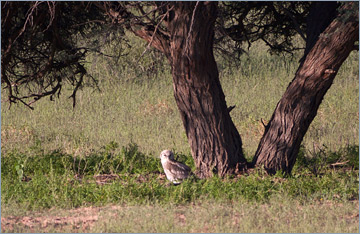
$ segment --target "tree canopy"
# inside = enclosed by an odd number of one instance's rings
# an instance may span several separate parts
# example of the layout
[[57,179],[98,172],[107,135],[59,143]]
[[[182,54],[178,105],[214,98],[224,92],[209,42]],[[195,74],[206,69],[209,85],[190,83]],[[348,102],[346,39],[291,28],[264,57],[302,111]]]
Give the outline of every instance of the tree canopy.
[[[8,91],[8,99],[11,104],[19,101],[31,108],[33,103],[43,97],[48,96],[52,99],[56,95],[60,95],[62,86],[66,82],[74,86],[72,97],[75,105],[75,95],[85,78],[92,79],[84,67],[85,56],[90,53],[101,53],[100,47],[111,40],[120,43],[126,43],[123,39],[125,29],[131,31],[145,39],[149,42],[149,46],[162,50],[160,43],[169,43],[165,41],[169,36],[169,30],[166,25],[173,13],[172,9],[176,3],[170,2],[52,2],[2,2],[2,64],[2,82]],[[306,17],[309,13],[311,2],[221,2],[218,7],[219,17],[216,18],[215,30],[214,49],[221,54],[230,58],[239,57],[255,40],[263,40],[273,52],[291,52],[298,49],[293,43],[294,37],[299,34],[305,40],[306,30]]]

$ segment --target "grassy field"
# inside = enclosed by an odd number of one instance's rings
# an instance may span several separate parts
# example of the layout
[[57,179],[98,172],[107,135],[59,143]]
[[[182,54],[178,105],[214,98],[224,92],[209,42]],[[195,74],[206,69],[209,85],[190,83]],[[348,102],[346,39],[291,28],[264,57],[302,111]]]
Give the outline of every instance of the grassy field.
[[15,218],[2,221],[2,228],[16,232],[60,232],[127,233],[132,232],[143,233],[150,232],[167,233],[171,232],[204,233],[214,232],[219,233],[231,232],[232,233],[261,232],[286,233],[292,232],[303,233],[309,232],[330,233],[341,233],[345,232],[358,233],[358,201],[354,202],[334,203],[328,202],[303,205],[296,201],[274,198],[270,203],[258,204],[245,202],[223,203],[208,201],[201,203],[185,206],[163,205],[109,205],[101,207],[88,207],[69,210],[53,209],[45,213],[32,212],[18,219],[19,224],[15,225]]
[[[156,156],[164,149],[168,148],[185,153],[190,151],[173,95],[172,80],[169,69],[166,65],[161,72],[147,76],[146,70],[139,72],[140,68],[149,66],[150,57],[143,58],[143,63],[132,69],[130,65],[117,67],[108,65],[105,58],[89,58],[89,71],[99,82],[100,91],[86,86],[78,93],[76,109],[72,109],[72,100],[68,98],[71,94],[70,88],[63,90],[62,96],[53,102],[45,99],[36,103],[34,112],[21,106],[12,106],[9,110],[4,98],[5,91],[2,97],[2,153],[15,149],[24,150],[38,141],[42,144],[43,149],[49,152],[55,149],[61,149],[71,154],[86,155],[93,149],[98,149],[112,140],[124,146],[132,142],[137,144],[142,152]],[[253,156],[263,132],[261,120],[268,121],[278,102],[297,69],[299,56],[291,58],[270,55],[264,52],[266,47],[260,44],[249,51],[249,56],[244,55],[239,68],[230,69],[219,62],[220,77],[228,106],[237,105],[230,113],[244,143],[244,150],[248,157]],[[331,88],[326,95],[315,119],[306,134],[303,144],[308,150],[317,151],[325,145],[333,150],[349,145],[359,144],[358,123],[359,88],[358,81],[358,54],[354,52],[344,63]],[[136,44],[139,48],[136,55],[124,58],[119,64],[134,64],[145,48]],[[134,60],[130,63],[127,59]]]
[[[279,174],[269,177],[260,168],[241,176],[222,179],[216,177],[206,180],[191,179],[178,186],[169,186],[163,174],[158,156],[163,149],[172,149],[180,161],[194,167],[186,137],[173,96],[172,83],[169,67],[165,65],[156,71],[149,70],[151,62],[157,57],[153,54],[146,55],[137,65],[137,60],[144,48],[142,42],[134,41],[132,55],[120,59],[120,65],[114,66],[105,57],[88,57],[88,69],[98,81],[99,90],[90,87],[90,82],[78,93],[76,109],[72,109],[72,102],[68,97],[71,93],[71,88],[67,87],[60,98],[51,103],[48,99],[40,100],[32,111],[21,105],[8,108],[5,98],[6,92],[2,92],[1,125],[1,190],[2,232],[235,232],[359,232],[359,226],[359,157],[359,103],[358,54],[354,52],[344,63],[306,135],[291,177]],[[230,69],[219,56],[220,77],[228,105],[237,105],[230,114],[242,137],[246,157],[251,159],[263,132],[262,120],[267,121],[297,69],[299,55],[292,58],[267,54],[264,45],[258,43],[241,59],[241,66]]]
[[[120,148],[121,153],[114,153],[117,144],[109,144],[101,150],[83,158],[77,157],[60,152],[45,153],[41,148],[33,148],[27,154],[13,153],[2,158],[1,172],[2,176],[1,186],[2,200],[2,232],[11,232],[161,232],[319,232],[359,232],[358,199],[359,170],[358,147],[348,147],[336,152],[327,151],[314,157],[307,157],[302,150],[291,176],[276,175],[268,177],[260,168],[240,176],[223,178],[214,177],[206,180],[190,179],[177,186],[170,185],[161,170],[159,160],[139,152],[135,145]],[[194,168],[190,155],[176,154],[177,158]],[[337,162],[347,162],[338,167],[330,166]]]

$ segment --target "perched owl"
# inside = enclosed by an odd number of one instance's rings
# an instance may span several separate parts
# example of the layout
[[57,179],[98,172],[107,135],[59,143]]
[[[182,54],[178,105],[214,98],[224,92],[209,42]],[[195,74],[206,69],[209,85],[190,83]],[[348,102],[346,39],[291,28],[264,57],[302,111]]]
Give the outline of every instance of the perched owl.
[[169,150],[165,150],[161,152],[160,157],[162,165],[163,168],[166,175],[167,179],[174,183],[176,185],[180,184],[183,179],[185,179],[190,176],[191,172],[191,168],[186,165],[175,160],[173,152]]

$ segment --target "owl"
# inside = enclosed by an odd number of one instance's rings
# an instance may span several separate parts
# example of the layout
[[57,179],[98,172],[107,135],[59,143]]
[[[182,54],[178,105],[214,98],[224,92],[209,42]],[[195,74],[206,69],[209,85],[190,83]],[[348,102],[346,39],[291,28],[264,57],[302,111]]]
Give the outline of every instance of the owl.
[[184,179],[188,178],[191,174],[191,168],[184,164],[175,160],[173,152],[169,150],[163,150],[160,155],[161,163],[167,178],[169,180],[175,185],[177,185],[181,183]]

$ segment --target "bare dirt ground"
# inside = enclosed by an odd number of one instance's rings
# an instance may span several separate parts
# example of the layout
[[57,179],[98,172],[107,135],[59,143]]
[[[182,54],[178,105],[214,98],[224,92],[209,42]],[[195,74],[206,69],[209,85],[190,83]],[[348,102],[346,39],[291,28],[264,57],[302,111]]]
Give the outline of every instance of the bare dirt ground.
[[[24,231],[28,232],[45,231],[58,230],[56,231],[64,230],[68,230],[82,232],[89,231],[90,228],[93,227],[94,223],[99,220],[100,214],[102,210],[107,209],[108,211],[109,207],[88,207],[84,208],[73,209],[56,215],[56,213],[50,211],[46,216],[42,213],[36,213],[30,216],[12,216],[1,218],[1,231],[4,232]],[[117,209],[120,207],[113,206],[109,209]]]

